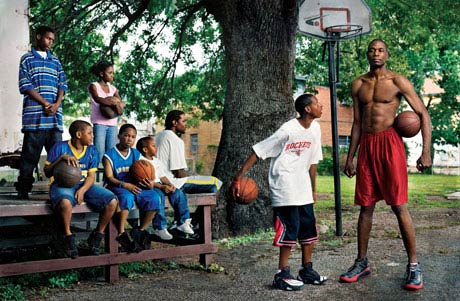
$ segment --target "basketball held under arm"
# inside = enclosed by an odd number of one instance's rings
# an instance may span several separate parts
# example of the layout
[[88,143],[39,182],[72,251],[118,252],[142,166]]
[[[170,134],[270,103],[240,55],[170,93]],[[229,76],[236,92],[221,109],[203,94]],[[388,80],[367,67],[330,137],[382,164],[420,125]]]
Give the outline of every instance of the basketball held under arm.
[[421,173],[427,168],[432,167],[431,150],[431,143],[432,129],[431,120],[427,110],[423,102],[418,96],[415,91],[411,82],[406,78],[402,76],[398,76],[394,81],[400,90],[402,94],[408,103],[415,113],[419,116],[421,123],[421,129],[423,145],[421,157],[417,161],[417,168]]

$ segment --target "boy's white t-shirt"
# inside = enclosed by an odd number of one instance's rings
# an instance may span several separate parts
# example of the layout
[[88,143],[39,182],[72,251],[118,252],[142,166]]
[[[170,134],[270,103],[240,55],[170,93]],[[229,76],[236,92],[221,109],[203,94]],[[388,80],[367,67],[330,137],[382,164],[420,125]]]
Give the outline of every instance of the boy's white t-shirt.
[[313,203],[313,198],[311,182],[309,171],[311,165],[316,164],[322,159],[321,140],[321,134],[319,122],[313,121],[308,129],[304,128],[297,119],[292,119],[284,124],[271,136],[253,146],[253,150],[260,159],[272,158],[268,177],[273,207],[290,206],[298,206]]
[[167,177],[169,179],[161,162],[155,157],[152,158],[152,160],[146,158],[145,156],[141,155],[141,160],[145,160],[149,162],[153,165],[155,172],[155,177],[154,182],[158,183],[161,182],[161,178],[163,177]]

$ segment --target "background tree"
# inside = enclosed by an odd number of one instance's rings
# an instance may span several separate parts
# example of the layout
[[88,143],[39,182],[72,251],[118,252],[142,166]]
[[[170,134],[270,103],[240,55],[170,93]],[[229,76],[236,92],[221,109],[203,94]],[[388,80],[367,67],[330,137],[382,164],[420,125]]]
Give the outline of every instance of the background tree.
[[[139,120],[162,116],[172,108],[180,108],[192,114],[195,118],[216,120],[223,118],[223,131],[214,173],[226,183],[220,195],[215,213],[215,235],[220,236],[248,232],[273,225],[266,177],[269,161],[255,165],[250,174],[260,185],[261,194],[258,202],[250,206],[237,206],[227,198],[228,182],[250,152],[250,146],[271,134],[281,123],[294,116],[292,97],[295,55],[297,55],[296,74],[305,75],[310,89],[316,85],[327,85],[327,62],[322,62],[322,42],[316,39],[301,37],[296,42],[297,12],[298,0],[172,0],[168,1],[154,0],[31,0],[31,24],[49,24],[58,30],[54,50],[62,60],[69,79],[69,91],[66,97],[65,113],[80,116],[89,114],[89,100],[86,89],[91,77],[89,67],[103,57],[116,62],[116,76],[115,83],[128,103],[127,112],[134,112]],[[391,52],[389,68],[409,77],[419,92],[425,77],[433,77],[445,91],[441,104],[433,101],[428,104],[434,127],[433,140],[439,143],[459,144],[458,126],[459,69],[460,28],[455,13],[460,11],[458,1],[441,0],[435,1],[414,0],[410,2],[391,0],[368,0],[373,14],[373,32],[369,36],[342,44],[342,57],[340,69],[341,84],[338,88],[339,99],[350,103],[349,88],[350,80],[366,71],[365,47],[372,38],[383,38],[388,42]],[[198,45],[203,49],[201,58],[196,57],[193,48]],[[177,74],[180,63],[188,67],[185,73]]]

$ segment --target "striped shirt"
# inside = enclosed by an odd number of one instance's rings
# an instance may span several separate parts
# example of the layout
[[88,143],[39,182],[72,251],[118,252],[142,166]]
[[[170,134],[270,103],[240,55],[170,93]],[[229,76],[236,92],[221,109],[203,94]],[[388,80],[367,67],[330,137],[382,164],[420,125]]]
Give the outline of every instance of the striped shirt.
[[63,132],[62,111],[62,103],[56,113],[50,116],[46,115],[43,108],[40,104],[24,92],[28,90],[34,89],[46,100],[51,104],[56,103],[58,90],[67,91],[66,76],[59,60],[48,51],[45,59],[33,47],[32,50],[22,56],[19,68],[19,92],[24,95],[23,100],[22,131],[32,131],[56,129]]

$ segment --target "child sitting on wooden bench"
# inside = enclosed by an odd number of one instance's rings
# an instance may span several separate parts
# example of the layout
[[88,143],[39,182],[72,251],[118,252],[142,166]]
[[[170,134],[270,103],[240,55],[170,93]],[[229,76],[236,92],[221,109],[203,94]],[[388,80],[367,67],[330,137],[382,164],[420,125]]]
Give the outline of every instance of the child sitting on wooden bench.
[[[53,146],[47,156],[44,168],[44,172],[47,177],[51,178],[51,182],[49,195],[52,207],[56,213],[60,216],[64,227],[64,242],[67,255],[72,258],[78,258],[78,251],[75,242],[75,234],[71,233],[70,225],[73,207],[80,204],[84,201],[93,209],[100,212],[98,223],[95,230],[91,231],[88,241],[91,255],[100,255],[100,244],[104,236],[104,232],[114,213],[117,206],[117,200],[114,193],[106,189],[95,184],[95,176],[98,164],[98,154],[96,148],[92,145],[93,137],[93,128],[87,121],[77,120],[70,125],[69,130],[71,136],[71,140],[58,142]],[[54,167],[63,160],[69,165],[81,168],[82,173],[81,180],[74,186],[69,188],[58,186],[55,182],[53,175]]]

